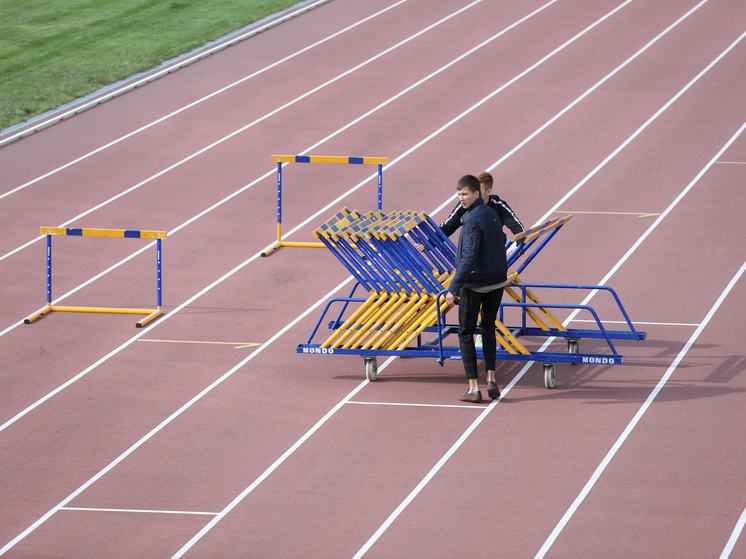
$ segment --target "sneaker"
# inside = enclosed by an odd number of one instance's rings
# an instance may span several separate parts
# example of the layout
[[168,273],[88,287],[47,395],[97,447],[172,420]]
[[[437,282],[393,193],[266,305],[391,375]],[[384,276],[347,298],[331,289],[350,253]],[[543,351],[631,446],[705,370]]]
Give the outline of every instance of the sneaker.
[[500,392],[495,382],[488,382],[487,385],[487,391],[490,398],[494,400],[500,397]]
[[478,403],[482,401],[481,391],[477,391],[475,392],[468,392],[460,397],[459,395],[459,400],[467,402]]

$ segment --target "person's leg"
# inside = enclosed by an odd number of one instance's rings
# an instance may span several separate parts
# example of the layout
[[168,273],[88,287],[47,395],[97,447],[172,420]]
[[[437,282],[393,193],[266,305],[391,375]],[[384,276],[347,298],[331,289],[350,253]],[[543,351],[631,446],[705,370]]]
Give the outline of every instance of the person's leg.
[[503,287],[485,294],[482,300],[481,311],[482,318],[480,326],[480,330],[482,337],[482,345],[484,356],[487,376],[488,390],[490,397],[494,399],[499,397],[500,393],[497,387],[495,374],[496,350],[495,322],[502,297],[503,291]]
[[475,331],[481,303],[481,294],[472,291],[467,288],[462,288],[459,302],[459,328],[458,332],[461,355],[466,377],[469,382],[469,390],[466,394],[479,392],[476,350],[473,335]]

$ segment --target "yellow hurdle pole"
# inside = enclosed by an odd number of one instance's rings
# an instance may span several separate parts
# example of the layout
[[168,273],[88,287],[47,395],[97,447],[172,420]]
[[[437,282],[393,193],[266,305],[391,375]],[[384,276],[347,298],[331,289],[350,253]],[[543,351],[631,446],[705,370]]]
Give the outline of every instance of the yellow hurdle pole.
[[365,308],[357,317],[354,322],[351,322],[348,327],[338,333],[338,337],[334,343],[328,346],[334,348],[345,347],[341,345],[368,320],[371,314],[375,313],[381,300],[388,297],[388,293],[382,291],[376,293],[364,304]]
[[360,317],[344,335],[340,337],[332,347],[340,347],[344,349],[350,349],[353,344],[354,335],[361,329],[365,329],[365,326],[371,318],[373,316],[378,312],[383,301],[387,300],[390,295],[386,292],[381,292],[381,294],[377,300],[375,305],[369,307],[365,314]]
[[402,329],[409,328],[412,321],[422,306],[426,304],[427,300],[427,296],[418,298],[413,306],[408,309],[403,317],[395,324],[393,329],[389,330],[386,336],[375,345],[374,349],[384,348],[385,350],[390,348],[394,339],[392,336],[396,336]]
[[[544,316],[560,331],[566,331],[566,328],[552,315],[550,311],[540,306],[539,309]],[[527,287],[526,289],[526,293],[529,299],[532,302],[536,304],[542,304],[538,299]]]
[[406,349],[413,340],[426,328],[435,325],[437,321],[437,312],[441,312],[448,308],[447,303],[442,303],[439,309],[435,309],[436,301],[434,298],[428,307],[422,310],[418,315],[413,329],[407,336],[401,336],[391,345],[396,346],[395,349],[400,350]]
[[500,320],[496,319],[495,323],[498,329],[500,330],[504,337],[508,339],[515,347],[521,353],[525,355],[530,355],[530,351],[527,350],[519,340],[504,326]]
[[395,303],[397,302],[401,295],[400,293],[393,293],[391,297],[381,305],[379,307],[376,313],[370,317],[365,326],[357,330],[353,336],[347,341],[350,347],[353,345],[358,343],[361,339],[369,336],[371,332],[376,332],[381,323],[384,321],[386,316],[395,309]]
[[387,339],[393,335],[406,317],[407,312],[418,302],[419,294],[408,294],[401,302],[400,306],[390,316],[378,331],[362,346],[362,349],[380,349]]
[[336,329],[328,339],[322,343],[320,347],[328,347],[335,339],[346,331],[351,325],[355,323],[362,314],[365,313],[370,306],[381,294],[374,291],[371,291],[367,300],[356,310],[353,313],[340,327]]
[[[523,307],[529,316],[541,329],[545,331],[549,331],[550,327],[545,324],[534,310],[533,308],[529,307]],[[504,290],[506,292],[519,304],[523,303],[521,297],[516,294],[513,290],[506,286]]]

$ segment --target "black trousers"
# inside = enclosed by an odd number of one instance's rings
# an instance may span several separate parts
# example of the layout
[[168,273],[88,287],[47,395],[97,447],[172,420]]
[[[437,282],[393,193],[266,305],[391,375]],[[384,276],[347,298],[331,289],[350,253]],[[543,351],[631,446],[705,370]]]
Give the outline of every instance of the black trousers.
[[481,311],[481,317],[480,332],[482,336],[482,347],[485,360],[486,370],[495,370],[496,348],[495,321],[502,297],[504,288],[500,288],[486,293],[480,293],[467,288],[462,288],[459,303],[459,342],[463,365],[467,379],[478,379],[476,350],[473,336],[477,327],[477,320]]

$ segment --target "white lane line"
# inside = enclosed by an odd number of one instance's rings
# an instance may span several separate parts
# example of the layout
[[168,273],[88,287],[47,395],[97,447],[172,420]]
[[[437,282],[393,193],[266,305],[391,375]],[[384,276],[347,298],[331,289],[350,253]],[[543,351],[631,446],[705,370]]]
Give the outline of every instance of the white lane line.
[[744,509],[734,528],[734,529],[723,551],[720,556],[720,559],[728,559],[746,523],[746,509]]
[[358,401],[348,401],[347,404],[368,405],[393,406],[416,407],[453,408],[480,410],[480,407],[472,405],[460,405],[438,404],[405,403],[389,402],[380,402]]
[[[697,323],[673,323],[657,322],[653,322],[631,321],[635,325],[646,325],[669,326],[675,326],[696,327],[700,325]],[[601,322],[604,324],[627,324],[626,321],[602,320]],[[596,320],[586,319],[581,319],[573,318],[570,322],[579,322],[596,323]]]
[[[120,463],[206,395],[250,361],[260,354],[268,347],[342,288],[351,282],[353,278],[349,277],[275,334],[255,351],[245,358],[200,392],[154,428],[71,494],[36,521],[30,526],[0,549],[0,556],[7,552],[41,525],[58,511],[67,505],[80,494]],[[344,399],[321,421],[309,432],[308,437],[314,431],[343,404]],[[258,253],[222,278],[218,282],[233,274],[258,256]],[[350,398],[366,384],[366,380],[348,395],[346,399]],[[302,439],[293,446],[291,451],[301,444]],[[287,455],[292,452],[287,451],[281,460]],[[220,513],[220,517],[224,516],[225,511]],[[133,338],[127,345],[137,338]],[[277,465],[282,462],[278,459]]]
[[[723,292],[700,324],[653,391],[604,459],[598,467],[596,471],[550,535],[535,557],[540,558],[544,556],[582,502],[626,438],[638,422],[688,351],[707,325],[717,309],[740,277],[746,269],[746,261]],[[712,166],[717,160],[740,136],[746,129],[746,121],[720,150],[715,155],[646,231],[606,276],[602,283],[607,281],[631,255],[659,224]]]
[[544,557],[600,477],[619,449],[670,378],[673,373],[696,341],[729,293],[746,270],[746,261],[739,270],[713,305],[700,325],[679,353],[656,386],[602,461],[597,468],[587,483],[545,542],[535,557],[539,559]]
[[[108,148],[234,87],[334,38],[366,22],[407,1],[400,0],[394,4],[343,29],[255,72],[178,109],[162,117],[65,164],[9,191],[0,195],[0,199],[25,188]],[[134,89],[222,50],[296,17],[329,1],[321,0],[313,4],[260,27],[247,32],[188,58],[135,82],[126,85],[111,92],[103,98],[99,97],[84,106],[78,106],[71,110],[32,128],[35,132],[81,112],[110,99]],[[7,138],[0,138],[0,148],[29,134],[31,130],[25,129]]]
[[[461,445],[466,438],[501,399],[508,393],[510,389],[526,372],[533,362],[528,362],[526,366],[521,370],[502,393],[501,397],[493,402],[464,434],[433,468],[420,483],[386,520],[357,553],[354,558],[362,557],[413,500]],[[740,135],[746,128],[745,122],[719,152],[705,166],[656,220],[641,236],[605,277],[601,284],[605,283],[631,255],[659,224],[691,189],[722,154]],[[714,310],[711,311],[703,322],[699,324],[694,336],[703,329]],[[542,346],[539,351],[543,351],[555,338],[549,338]],[[582,304],[586,304],[594,294],[592,292]],[[573,319],[572,315],[565,321],[566,325]],[[558,534],[561,529],[554,528]],[[578,191],[575,187],[572,192]],[[743,272],[743,267],[738,276]],[[618,153],[618,149],[613,153]],[[732,280],[732,285],[736,282]]]
[[[543,6],[504,29],[485,41],[399,93],[306,149],[302,153],[312,150],[379,110],[400,97],[435,76],[480,48],[488,44],[509,30],[545,9],[558,0],[552,0]],[[175,233],[267,178],[275,174],[277,169],[273,169],[241,188],[169,231],[169,236],[173,237]],[[366,179],[353,187],[323,208],[294,228],[283,234],[282,238],[285,239],[295,232],[357,190],[367,183],[376,178],[377,174],[373,174]],[[135,256],[149,249],[155,243],[151,243],[146,246],[54,300],[53,305],[58,303],[131,259]],[[467,111],[428,137],[390,163],[386,168],[399,161],[466,115]],[[0,337],[24,323],[22,319],[0,331]],[[45,236],[40,236],[0,258],[0,260],[32,244]],[[495,92],[500,91],[527,73],[525,71]],[[435,25],[442,23],[443,19]],[[154,323],[150,328],[156,327]]]
[[[90,208],[58,226],[65,227],[98,210],[134,191],[227,141],[312,95],[388,54],[474,6],[483,0],[475,0],[475,1],[405,39],[361,63],[339,74],[333,78],[309,90],[288,102],[276,108],[251,122],[180,160],[95,206]],[[46,237],[41,235],[35,238],[0,257],[0,261]],[[267,173],[263,178],[273,173]]]
[[[366,379],[354,389],[322,418],[297,441],[260,476],[240,494],[188,542],[176,553],[172,556],[174,559],[182,556],[236,506],[272,473],[324,424],[352,398],[356,394],[370,382]],[[392,356],[387,359],[379,368],[379,372],[385,369],[396,357]]]
[[[1,432],[31,411],[72,384],[121,351],[152,329],[157,327],[166,320],[237,271],[258,257],[262,253],[258,253],[251,258],[207,287],[191,298],[160,318],[144,330],[103,357],[96,362],[5,422],[0,427]],[[272,169],[260,177],[168,232],[171,238],[177,232],[221,205],[225,203],[262,180],[275,174],[276,170]],[[53,301],[53,305],[91,283],[100,277],[156,244],[153,242],[116,264]],[[525,21],[529,17],[538,13],[558,0],[552,0],[526,17],[522,18],[519,22]],[[23,319],[0,332],[1,336],[23,324]],[[336,134],[334,133],[306,150],[308,151],[320,145]],[[362,186],[365,181],[347,191],[348,195]],[[428,141],[447,128],[443,127],[436,132],[430,135]],[[300,228],[302,224],[283,235],[283,239]],[[409,153],[425,142],[421,142],[408,152]],[[454,123],[459,119],[453,119],[448,126]],[[373,174],[368,180],[372,180],[377,175]],[[401,160],[405,155],[401,155],[397,160]],[[513,27],[517,24],[512,24],[508,29]],[[498,37],[503,31],[493,37]],[[345,195],[337,199],[342,200]],[[317,212],[316,216],[322,212]]]
[[[136,339],[145,334],[145,331],[142,332],[118,348],[111,352],[88,368],[74,377],[27,408],[2,425],[0,427],[0,432],[16,421],[21,417],[45,401],[71,384],[120,351]],[[180,225],[169,232],[171,236],[176,232],[183,228],[234,197],[248,188],[256,184],[260,181],[274,174],[275,170],[273,169],[257,179],[210,207]],[[109,268],[100,274],[91,279],[58,298],[54,302],[58,302],[87,285],[96,279],[107,273],[130,259],[136,255],[148,249],[154,242],[132,255]],[[389,166],[398,161],[422,145],[427,141],[431,139],[471,111],[467,110],[431,135],[427,138],[409,150],[394,161]],[[166,317],[176,313],[188,303],[185,303],[173,310],[165,316],[160,318],[158,322],[152,324],[148,330],[156,327],[166,319]],[[22,319],[16,323],[8,327],[0,333],[1,336],[24,323]],[[523,72],[503,86],[500,87],[495,93],[503,89],[520,77],[524,75],[527,72]],[[295,231],[310,220],[310,219],[298,226],[285,235],[283,235],[283,238]],[[538,13],[541,10],[552,4],[555,0],[552,1],[530,15]],[[593,25],[574,37],[573,40],[576,39],[595,25],[594,23]],[[360,184],[349,190],[347,194],[359,188],[363,183]],[[308,149],[310,150],[327,140],[325,139]],[[629,0],[614,10],[612,13],[616,11],[621,7],[627,4],[631,0]],[[475,107],[483,103],[487,99],[484,99],[475,105]],[[563,46],[563,47],[567,46],[571,42],[567,41]],[[374,174],[367,180],[371,180],[376,176]],[[327,209],[336,202],[336,201],[324,208]],[[318,216],[321,212],[320,211],[312,217]],[[578,187],[575,187],[572,192],[577,191]],[[548,57],[544,57],[541,61],[545,61]],[[585,177],[584,182],[588,180],[589,177]],[[556,48],[553,53],[559,52]],[[518,21],[523,21],[527,18],[524,18]],[[335,135],[333,134],[327,138],[333,137]],[[337,201],[345,197],[341,196]],[[533,67],[531,68],[536,68],[536,63]],[[656,116],[662,112],[661,110]],[[594,175],[597,170],[594,170]],[[606,161],[610,160],[608,157]],[[444,203],[441,207],[442,207],[446,204]],[[190,301],[194,300],[193,297]],[[488,98],[492,96],[492,93]]]
[[124,509],[102,508],[72,507],[60,507],[60,510],[92,512],[104,512],[127,513],[163,514],[174,515],[203,515],[214,516],[220,513],[214,512],[186,511],[156,510],[144,509]]
[[[60,506],[64,506],[65,503],[70,501],[69,500],[65,500],[62,505],[60,505],[51,511],[31,527],[27,529],[24,533],[20,535],[14,540],[1,550],[0,551],[0,555],[2,554],[8,549],[14,545],[16,541],[20,541],[20,539],[23,539],[27,533],[29,533],[35,529],[37,525],[39,525],[55,512],[54,511],[54,510],[58,510]],[[528,363],[526,367],[524,367],[523,371],[519,374],[509,386],[503,393],[504,395],[508,391],[510,387],[512,387],[528,368],[529,366],[530,368],[531,363]],[[76,495],[83,490],[97,479],[106,473],[102,471],[96,477],[91,480],[85,485],[79,489],[79,491],[74,495]],[[134,446],[118,459],[117,458],[116,464],[119,461],[123,460],[125,456],[132,452],[135,448],[141,444],[143,443],[141,442],[136,444],[136,446]],[[160,426],[150,434],[145,437],[149,438],[156,433],[156,431],[161,429],[166,423],[170,422],[173,417],[175,417],[175,415],[168,419]],[[250,360],[252,358],[264,348],[264,346],[262,346],[262,347],[250,356],[244,361],[246,361]],[[369,381],[364,381],[361,385],[360,387],[359,387],[354,391],[347,397],[350,397]],[[251,261],[256,258],[257,255],[256,255],[238,267],[241,268],[247,264]],[[487,410],[491,409],[499,400],[499,399],[494,401],[493,402]],[[202,292],[193,298],[193,299],[197,297],[212,287],[212,285],[211,285]],[[181,308],[190,302],[191,302],[191,300],[184,303]],[[112,467],[114,467],[115,463],[112,463],[108,469],[106,471]],[[215,382],[217,383],[222,382],[222,378]],[[309,309],[304,315],[311,311],[313,309]],[[240,367],[243,363],[243,362],[236,367],[236,368]],[[234,370],[232,370],[225,374],[227,375],[233,371]],[[341,288],[346,282],[345,282],[339,286]],[[137,338],[140,336],[136,336],[133,340],[130,340],[130,342]],[[223,280],[222,279],[216,282],[214,283],[218,283]],[[176,414],[182,413],[181,412],[181,411],[177,411]],[[200,395],[194,398],[199,398],[202,396]],[[67,499],[71,499],[74,497],[72,496],[71,496]],[[321,301],[315,305],[318,306],[321,302]],[[391,360],[391,359],[385,363],[388,364]],[[253,486],[252,488],[251,485],[249,489],[253,490]],[[353,278],[350,278],[346,281],[349,281]],[[205,390],[209,390],[212,388],[208,387],[209,388]],[[186,406],[191,405],[189,402]],[[267,344],[269,343],[275,339],[269,341]],[[343,403],[342,401],[338,406]],[[326,297],[331,296],[330,294]],[[300,320],[300,316],[298,320]],[[194,537],[197,538],[197,536]],[[279,332],[278,335],[279,337]],[[336,407],[335,410],[337,409]],[[482,420],[477,420],[480,421]]]
[[[611,72],[605,76],[540,127],[486,169],[489,173],[493,170],[575,106],[637,58],[709,0],[703,0],[695,6],[650,41]],[[579,189],[623,149],[633,139],[639,134],[677,99],[741,40],[740,37],[734,44],[717,58],[673,98],[665,105],[613,152],[545,214],[535,225],[542,223],[548,219],[575,192]],[[454,202],[457,194],[453,194],[436,209],[431,216],[439,212]]]

